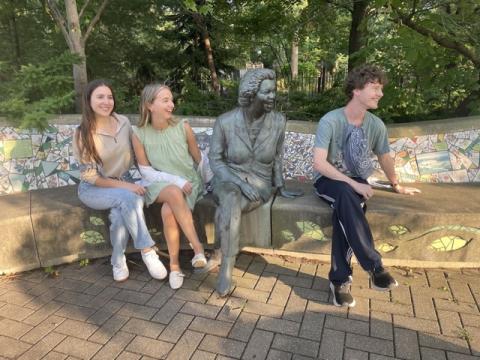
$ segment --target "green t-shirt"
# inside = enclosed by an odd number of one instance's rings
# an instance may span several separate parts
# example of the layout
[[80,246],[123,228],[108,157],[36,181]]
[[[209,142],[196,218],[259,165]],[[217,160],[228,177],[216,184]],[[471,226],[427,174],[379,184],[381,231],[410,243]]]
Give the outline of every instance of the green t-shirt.
[[[344,112],[344,107],[329,112],[320,119],[317,129],[314,146],[320,148],[328,150],[327,161],[335,167],[339,171],[348,176],[352,176],[345,165],[343,153],[343,147],[344,131],[348,122]],[[390,152],[387,130],[385,125],[380,118],[369,112],[366,112],[362,128],[368,140],[368,144],[371,152],[376,155],[381,155]],[[316,172],[315,179],[317,179],[322,175]]]

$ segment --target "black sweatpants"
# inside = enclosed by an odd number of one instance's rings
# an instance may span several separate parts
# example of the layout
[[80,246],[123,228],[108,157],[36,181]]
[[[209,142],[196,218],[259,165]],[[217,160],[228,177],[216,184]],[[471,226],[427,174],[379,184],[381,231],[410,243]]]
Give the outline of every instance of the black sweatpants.
[[[351,261],[352,252],[354,254],[364,270],[371,271],[382,266],[381,255],[375,250],[374,243],[370,228],[365,216],[366,210],[365,200],[362,196],[355,192],[353,188],[345,182],[330,179],[323,176],[316,181],[314,185],[317,195],[328,203],[333,209],[332,221],[333,225],[331,261],[331,268],[329,274],[329,280],[336,285],[340,285],[348,281],[351,274],[352,276]],[[353,178],[356,182],[367,183],[364,179],[358,178]]]

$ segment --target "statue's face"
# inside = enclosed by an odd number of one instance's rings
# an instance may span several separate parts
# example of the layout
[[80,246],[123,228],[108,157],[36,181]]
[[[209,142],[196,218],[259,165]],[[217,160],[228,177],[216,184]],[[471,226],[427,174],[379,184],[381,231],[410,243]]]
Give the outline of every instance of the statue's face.
[[252,104],[253,106],[262,108],[265,112],[269,112],[274,109],[276,93],[276,85],[274,80],[265,79],[261,83],[259,89],[254,99]]

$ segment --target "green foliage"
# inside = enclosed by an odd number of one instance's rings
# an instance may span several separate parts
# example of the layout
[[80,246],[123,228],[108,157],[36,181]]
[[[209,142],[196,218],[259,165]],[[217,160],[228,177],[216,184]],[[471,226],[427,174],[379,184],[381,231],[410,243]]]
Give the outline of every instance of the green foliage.
[[214,116],[217,116],[231,109],[236,106],[238,89],[236,83],[223,81],[222,86],[223,90],[220,96],[212,92],[204,91],[200,90],[193,82],[186,79],[183,85],[183,90],[176,100],[176,113],[180,115]]
[[331,110],[343,106],[345,103],[345,96],[342,89],[337,86],[322,93],[312,94],[307,94],[303,92],[297,92],[277,93],[277,110],[285,113],[288,119],[293,120],[318,121],[322,116]]
[[81,267],[85,267],[89,265],[90,263],[88,258],[86,259],[81,259],[79,262],[79,266]]
[[[15,72],[13,77],[0,85],[0,114],[6,117],[14,125],[23,128],[34,128],[43,129],[48,125],[47,121],[50,115],[60,113],[65,110],[70,111],[73,97],[73,80],[71,76],[71,66],[80,59],[68,53],[64,53],[41,64],[31,64],[22,66],[19,71]],[[7,66],[0,69],[3,76],[7,78],[10,68]]]
[[[237,0],[233,1],[217,0],[146,0],[142,1],[116,0],[106,9],[91,35],[86,50],[89,78],[111,78],[116,95],[118,112],[134,113],[138,111],[139,94],[145,85],[152,82],[168,82],[176,95],[178,114],[216,116],[236,106],[238,69],[244,69],[247,62],[262,62],[264,66],[275,69],[279,81],[277,109],[285,113],[289,119],[316,121],[329,110],[345,104],[342,86],[348,59],[348,47],[352,0],[315,1],[301,0]],[[384,67],[391,82],[384,89],[385,94],[376,113],[387,122],[404,122],[457,116],[461,107],[468,114],[480,113],[480,69],[474,60],[480,56],[480,29],[478,1],[374,0],[369,2],[368,15],[360,26],[367,33],[366,45],[355,55]],[[72,110],[72,87],[71,60],[67,60],[68,55],[58,56],[66,48],[62,34],[37,0],[4,1],[0,5],[0,58],[0,113],[24,127],[43,127],[49,114]],[[299,43],[298,69],[301,74],[315,79],[325,71],[329,80],[321,93],[306,91],[300,80],[290,81],[291,48],[294,41]],[[444,46],[398,21],[398,12],[409,15],[414,23],[470,50],[471,57],[457,49]],[[223,87],[222,95],[213,94],[210,84],[210,74],[201,30],[208,30],[216,69]],[[94,18],[96,6],[86,6],[83,19],[87,22]],[[195,21],[200,14],[204,27]],[[78,0],[79,9],[86,3]],[[99,1],[95,0],[90,5],[98,5]]]
[[48,276],[53,278],[59,276],[59,274],[60,274],[58,270],[56,270],[54,266],[48,266],[43,269],[45,274]]

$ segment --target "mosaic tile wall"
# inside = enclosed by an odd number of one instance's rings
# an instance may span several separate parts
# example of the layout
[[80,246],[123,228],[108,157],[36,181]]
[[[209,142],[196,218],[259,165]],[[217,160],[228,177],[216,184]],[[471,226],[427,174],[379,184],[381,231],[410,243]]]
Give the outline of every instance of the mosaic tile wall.
[[[392,154],[395,158],[395,166],[400,182],[453,182],[457,183],[468,182],[480,182],[480,129],[473,130],[413,137],[391,138],[390,143]],[[314,135],[290,132],[286,132],[284,171],[286,179],[311,180],[313,155]],[[372,175],[381,180],[385,180],[384,176],[377,161],[375,161],[376,172]]]
[[[0,128],[0,195],[45,188],[51,188],[75,184],[79,182],[79,170],[72,153],[72,136],[76,125],[52,125],[42,133],[32,130],[22,130],[9,127]],[[395,155],[396,168],[402,182],[480,182],[479,156],[480,152],[480,129],[474,130],[409,138],[391,139],[391,148]],[[312,154],[314,135],[291,132],[286,132],[284,173],[285,179],[297,179],[305,181],[312,179]],[[200,148],[208,152],[208,145],[212,130],[211,128],[194,128]]]
[[416,181],[425,182],[480,182],[480,168],[479,164],[480,146],[480,129],[474,130],[442,134],[419,136],[412,139],[408,138],[391,139],[390,143],[391,149],[395,154],[395,165],[402,182],[412,182]]

